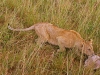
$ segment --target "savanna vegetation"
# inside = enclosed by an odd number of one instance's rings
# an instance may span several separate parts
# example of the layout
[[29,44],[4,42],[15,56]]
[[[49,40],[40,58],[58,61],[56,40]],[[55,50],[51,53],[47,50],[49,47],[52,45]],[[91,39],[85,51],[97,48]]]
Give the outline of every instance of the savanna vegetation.
[[[67,53],[63,53],[63,52],[56,55],[52,59],[52,55],[55,50],[57,50],[57,46],[53,46],[49,44],[45,44],[42,48],[39,48],[36,44],[35,40],[37,37],[35,31],[21,32],[16,32],[12,31],[7,28],[8,24],[13,27],[16,28],[25,28],[31,26],[36,23],[43,22],[49,22],[61,28],[69,30],[70,29],[74,30],[80,33],[83,38],[87,40],[89,39],[93,39],[93,45],[95,53],[96,54],[100,55],[100,1],[98,0],[0,0],[0,75],[92,75],[93,72],[91,69],[85,69],[83,65],[84,65],[84,63],[82,57],[83,56],[78,56],[75,52],[75,50],[68,50]],[[100,70],[97,70],[93,75],[100,75]]]

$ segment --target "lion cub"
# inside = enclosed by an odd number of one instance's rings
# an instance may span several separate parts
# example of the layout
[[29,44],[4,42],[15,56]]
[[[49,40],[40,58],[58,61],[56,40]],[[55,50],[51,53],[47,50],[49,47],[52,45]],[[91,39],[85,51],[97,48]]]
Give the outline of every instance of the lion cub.
[[77,32],[73,30],[65,30],[57,27],[50,23],[39,23],[35,24],[32,26],[28,28],[22,29],[15,29],[9,26],[7,27],[11,30],[16,31],[24,31],[33,30],[33,28],[38,36],[38,39],[37,44],[40,45],[46,42],[50,43],[54,45],[58,45],[59,47],[59,48],[58,52],[65,51],[65,48],[74,48],[74,47],[78,49],[82,52],[86,54],[87,55],[93,55],[94,53],[92,44],[92,40],[88,41],[85,41],[78,32]]

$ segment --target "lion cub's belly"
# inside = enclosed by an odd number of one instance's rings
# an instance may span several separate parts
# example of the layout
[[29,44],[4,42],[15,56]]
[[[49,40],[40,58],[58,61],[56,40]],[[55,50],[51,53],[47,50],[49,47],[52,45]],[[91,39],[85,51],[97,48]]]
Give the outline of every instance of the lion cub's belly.
[[48,42],[51,44],[56,45],[58,45],[58,42],[56,38],[49,38]]

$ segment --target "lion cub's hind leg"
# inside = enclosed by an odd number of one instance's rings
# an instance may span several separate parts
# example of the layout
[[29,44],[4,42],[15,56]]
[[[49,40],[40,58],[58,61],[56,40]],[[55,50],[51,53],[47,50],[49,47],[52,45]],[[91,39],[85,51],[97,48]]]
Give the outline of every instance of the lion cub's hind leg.
[[42,47],[43,44],[47,42],[48,42],[49,36],[46,32],[43,34],[38,34],[37,45],[40,47]]
[[43,47],[41,46],[46,42],[48,41],[42,37],[38,37],[37,42],[36,42],[39,47]]
[[66,51],[65,46],[64,48],[63,42],[61,37],[57,37],[59,48],[57,51],[58,52],[62,52]]
[[37,43],[37,44],[40,48],[44,43],[48,41],[49,37],[48,32],[47,34],[46,30],[42,30],[44,31],[40,30],[40,32],[38,29],[36,32],[38,36]]

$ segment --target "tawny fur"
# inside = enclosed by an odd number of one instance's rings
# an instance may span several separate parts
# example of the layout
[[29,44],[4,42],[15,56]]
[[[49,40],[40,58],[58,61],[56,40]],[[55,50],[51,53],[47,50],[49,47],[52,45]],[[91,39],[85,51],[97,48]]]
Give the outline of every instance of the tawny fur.
[[58,52],[65,51],[65,48],[74,48],[74,47],[78,49],[87,55],[93,55],[94,53],[92,44],[92,40],[88,41],[85,41],[78,32],[77,32],[73,30],[65,30],[57,27],[50,23],[39,23],[35,24],[32,26],[28,28],[24,29],[15,29],[9,26],[7,27],[11,30],[16,31],[24,31],[33,30],[34,29],[35,30],[37,35],[38,35],[38,39],[37,44],[40,45],[46,42],[50,43],[54,45],[58,45],[59,47],[59,48]]

